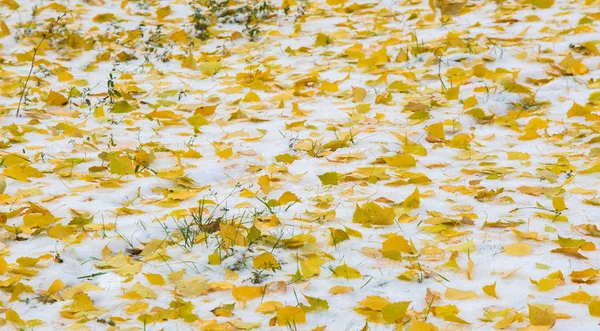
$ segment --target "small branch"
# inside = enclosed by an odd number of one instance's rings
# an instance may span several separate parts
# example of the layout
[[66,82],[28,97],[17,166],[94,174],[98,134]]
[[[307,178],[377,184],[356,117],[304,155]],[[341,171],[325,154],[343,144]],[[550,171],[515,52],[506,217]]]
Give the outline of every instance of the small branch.
[[103,275],[107,273],[108,272],[97,272],[99,273],[94,273],[89,275],[77,277],[77,279],[91,279],[97,276]]
[[31,77],[32,73],[35,63],[35,59],[38,51],[42,44],[45,40],[50,33],[51,35],[53,27],[68,13],[64,12],[51,24],[46,33],[42,33],[42,38],[37,45],[33,50],[33,55],[28,75],[22,88],[20,97],[16,114],[17,118],[19,116],[20,108],[27,90],[27,86]]

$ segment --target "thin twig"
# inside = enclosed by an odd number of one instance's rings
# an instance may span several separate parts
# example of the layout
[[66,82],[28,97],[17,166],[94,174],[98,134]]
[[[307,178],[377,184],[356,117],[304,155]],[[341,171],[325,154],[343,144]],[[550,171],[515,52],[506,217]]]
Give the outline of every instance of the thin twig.
[[20,108],[26,92],[27,88],[35,63],[35,59],[38,51],[42,44],[45,40],[49,34],[51,34],[54,27],[65,15],[66,17],[67,12],[64,12],[51,24],[46,33],[42,33],[42,38],[37,45],[33,50],[33,55],[29,72],[22,89],[16,113],[17,118],[19,116]]

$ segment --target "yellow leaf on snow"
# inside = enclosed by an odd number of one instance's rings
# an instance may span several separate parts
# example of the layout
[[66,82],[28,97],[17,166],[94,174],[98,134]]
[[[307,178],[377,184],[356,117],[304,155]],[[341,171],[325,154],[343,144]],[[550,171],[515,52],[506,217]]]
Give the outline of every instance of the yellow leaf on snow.
[[281,302],[277,301],[267,301],[262,303],[256,308],[255,312],[257,312],[263,314],[270,314],[276,311],[284,306]]
[[144,273],[144,275],[150,284],[154,285],[161,286],[165,284],[165,281],[162,275],[158,274],[148,273]]
[[296,306],[285,306],[278,309],[276,315],[277,325],[282,326],[287,326],[292,325],[301,324],[306,322],[306,313],[300,308]]
[[253,267],[256,269],[275,269],[279,268],[279,264],[278,262],[272,254],[268,252],[265,252],[260,255],[256,256],[253,260]]
[[271,191],[272,190],[271,186],[271,182],[270,178],[266,175],[264,175],[258,178],[258,183],[261,188],[261,189],[265,194],[269,194]]
[[103,288],[86,281],[80,284],[62,290],[61,295],[64,299],[72,299],[75,295],[77,293],[82,292],[99,291],[104,290]]
[[194,297],[207,294],[208,293],[207,286],[208,280],[201,276],[187,279],[180,280],[175,282],[175,286],[177,294],[183,297]]
[[249,286],[243,285],[245,286],[239,286],[235,287],[232,291],[232,296],[238,301],[245,302],[257,298],[262,297],[265,290],[264,286]]
[[590,315],[596,317],[600,317],[600,301],[596,299],[597,300],[594,300],[588,304],[588,310]]
[[50,92],[46,100],[46,105],[51,106],[62,106],[67,104],[68,103],[68,99],[61,94],[58,93],[54,91],[50,91]]
[[464,291],[448,287],[444,295],[445,298],[451,300],[465,300],[469,299],[478,298],[477,294],[473,291]]
[[555,0],[532,0],[532,3],[536,8],[545,9],[549,8],[553,6],[555,2]]
[[7,266],[8,265],[4,257],[0,256],[0,275],[2,275],[6,272]]
[[329,293],[336,295],[345,293],[349,291],[353,291],[353,287],[351,286],[345,286],[337,285],[339,286],[334,286],[330,288]]
[[528,160],[530,159],[530,155],[528,153],[520,152],[506,152],[509,161],[510,160]]
[[0,194],[3,194],[6,188],[6,181],[4,176],[0,176]]
[[293,193],[289,191],[285,191],[279,198],[278,201],[280,205],[285,205],[289,203],[299,201],[299,198]]
[[395,260],[402,261],[401,253],[413,254],[417,253],[416,249],[402,236],[396,235],[385,240],[382,244],[382,256]]
[[391,303],[386,299],[380,296],[367,296],[366,298],[359,302],[360,305],[368,308],[375,311],[380,311],[385,307]]
[[510,244],[503,246],[503,252],[508,255],[513,256],[522,256],[527,255],[531,253],[531,246],[527,244],[523,243],[512,243],[514,244]]
[[352,221],[355,223],[359,223],[366,227],[370,227],[372,225],[389,225],[393,224],[395,216],[393,209],[390,207],[383,207],[374,202],[368,202],[360,206],[357,203],[353,216]]
[[413,193],[408,196],[401,204],[403,208],[410,210],[412,209],[416,209],[420,207],[420,195],[418,187],[413,191]]
[[489,296],[496,298],[498,298],[496,291],[496,283],[494,283],[492,284],[486,285],[482,287],[483,292]]
[[344,278],[348,280],[353,279],[361,278],[362,277],[361,273],[357,270],[351,267],[350,267],[346,264],[342,264],[334,269],[333,274],[334,277],[339,278]]
[[584,303],[586,304],[591,302],[593,298],[593,297],[584,291],[577,291],[565,296],[558,298],[558,300],[566,301],[568,302],[580,304]]
[[63,307],[63,310],[72,313],[92,311],[97,309],[92,302],[89,296],[82,292],[78,292],[73,295],[73,300],[72,304],[67,306]]
[[10,178],[21,181],[29,182],[29,178],[41,178],[45,175],[37,169],[33,167],[28,164],[18,164],[9,167],[4,170],[3,175]]
[[522,193],[534,196],[539,196],[543,194],[543,187],[533,186],[521,186],[516,189]]
[[50,294],[54,294],[60,291],[66,287],[66,285],[59,279],[57,279],[51,284],[47,290],[48,293]]
[[407,168],[410,167],[414,167],[416,164],[416,160],[412,155],[408,154],[397,154],[399,155],[391,156],[383,156],[382,158],[385,163],[391,166]]
[[535,326],[546,326],[553,327],[556,322],[556,317],[554,314],[554,310],[553,306],[549,305],[536,304],[536,305],[529,304],[529,315],[530,323]]
[[552,204],[556,212],[560,212],[566,209],[568,209],[567,208],[564,201],[564,197],[554,197],[552,201]]

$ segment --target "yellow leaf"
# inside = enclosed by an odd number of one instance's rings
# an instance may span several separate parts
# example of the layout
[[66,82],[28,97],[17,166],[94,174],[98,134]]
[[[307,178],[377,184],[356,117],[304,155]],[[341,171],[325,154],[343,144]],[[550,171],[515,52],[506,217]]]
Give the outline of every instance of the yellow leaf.
[[25,321],[21,318],[17,312],[11,309],[7,309],[5,312],[5,317],[7,322],[8,321],[18,326],[21,326],[26,324],[26,321]]
[[367,93],[366,89],[359,87],[354,87],[353,85],[352,90],[352,94],[353,100],[355,103],[362,102],[364,99]]
[[266,175],[264,175],[258,178],[258,183],[261,188],[261,189],[265,194],[269,194],[271,191],[272,190],[271,186],[271,182],[270,178]]
[[536,305],[528,304],[529,310],[529,317],[531,325],[540,326],[546,326],[553,327],[556,322],[556,317],[554,314],[554,308],[550,305],[546,305],[538,304]]
[[471,96],[463,100],[463,110],[464,110],[468,109],[477,105],[478,103],[477,97],[474,95]]
[[261,101],[261,98],[259,96],[259,95],[252,91],[248,92],[243,99],[244,102],[257,102]]
[[146,310],[148,308],[149,304],[145,302],[135,302],[130,304],[125,307],[125,312],[129,314],[133,314],[142,312]]
[[283,307],[282,303],[278,301],[265,301],[258,306],[255,311],[256,312],[263,314],[270,314],[278,310],[278,309]]
[[102,13],[104,14],[99,14],[94,16],[92,20],[96,23],[102,23],[112,21],[117,21],[115,14],[111,13]]
[[187,279],[180,280],[175,283],[177,294],[183,297],[195,297],[200,295],[204,295],[208,293],[207,286],[208,280],[201,276]]
[[275,269],[279,268],[279,264],[278,262],[272,254],[268,252],[265,252],[260,255],[256,256],[253,260],[253,267],[256,269]]
[[507,156],[508,156],[508,160],[528,160],[530,159],[530,155],[528,153],[520,152],[506,152]]
[[173,32],[170,37],[172,39],[171,40],[177,43],[184,44],[188,43],[188,37],[184,29]]
[[104,289],[89,282],[86,281],[84,282],[69,288],[65,289],[61,292],[61,296],[66,299],[72,299],[77,293],[81,292],[100,291]]
[[301,324],[306,322],[306,315],[304,311],[300,308],[296,306],[285,306],[278,309],[276,315],[277,325],[282,326],[287,326],[292,325]]
[[62,95],[54,91],[50,91],[50,92],[46,100],[46,105],[49,106],[62,106],[67,104],[68,103],[68,99]]
[[425,131],[435,138],[441,140],[445,140],[444,126],[443,123],[439,122],[428,126],[425,129]]
[[536,7],[542,9],[546,9],[552,7],[554,4],[555,0],[532,0],[532,4]]
[[[430,323],[416,320],[412,320],[412,331],[438,331],[438,328],[434,325]],[[434,0],[429,0],[432,1]]]
[[590,114],[592,110],[585,106],[584,106],[577,104],[579,103],[573,102],[573,104],[569,110],[567,112],[567,117],[573,117],[580,116],[585,117],[585,116]]
[[32,167],[27,163],[25,164],[20,164],[14,165],[9,167],[4,170],[3,175],[10,178],[21,181],[28,182],[28,178],[41,178],[45,176],[37,168]]
[[469,240],[461,244],[454,245],[446,247],[445,251],[452,252],[459,252],[466,253],[475,252],[476,250],[476,246],[474,242]]
[[299,198],[293,193],[289,191],[285,191],[279,198],[278,201],[280,205],[285,205],[292,202],[296,202],[299,201]]
[[416,164],[416,160],[412,155],[408,154],[398,154],[394,156],[383,156],[382,158],[385,163],[391,166],[407,168],[408,167],[414,167]]
[[161,286],[165,284],[165,281],[162,275],[158,274],[148,273],[144,273],[144,275],[148,282],[153,285]]
[[265,289],[261,286],[236,286],[232,291],[232,296],[238,301],[245,302],[257,298],[262,297]]
[[25,226],[32,228],[38,227],[43,228],[59,220],[60,219],[48,214],[35,213],[31,213],[23,216],[23,222]]
[[156,10],[156,14],[158,21],[162,21],[164,18],[172,13],[171,7],[170,6],[167,6],[159,8]]
[[222,261],[221,260],[221,256],[219,252],[218,251],[208,255],[208,261],[210,265],[220,265]]
[[40,260],[40,258],[34,258],[26,256],[24,257],[20,257],[16,259],[16,261],[20,266],[27,267],[34,267]]
[[590,315],[596,317],[600,317],[600,301],[596,300],[594,300],[588,304],[588,310]]
[[417,186],[415,189],[401,204],[403,208],[411,210],[412,209],[416,209],[420,207],[420,194]]
[[328,243],[331,245],[336,245],[342,242],[350,239],[348,234],[344,231],[340,229],[338,229],[330,228],[331,238],[330,242]]
[[[560,65],[564,70],[566,74],[575,75],[584,75],[589,72],[589,68],[582,63],[582,59],[575,59],[570,53],[561,60]],[[555,1],[553,0],[533,0],[536,1]]]
[[50,294],[54,294],[65,288],[67,286],[59,279],[57,279],[51,284],[47,291]]
[[508,255],[513,256],[522,256],[527,255],[531,253],[531,249],[530,245],[523,243],[512,243],[514,244],[510,244],[503,246],[503,252]]
[[231,158],[229,157],[233,156],[233,151],[232,147],[230,147],[220,148],[220,147],[215,145],[214,147],[215,149],[215,154],[221,158],[226,159]]
[[399,323],[405,317],[407,309],[411,302],[409,301],[405,301],[401,302],[397,302],[391,303],[385,306],[381,311],[383,319],[386,323]]
[[395,216],[392,208],[388,207],[383,207],[374,202],[368,202],[360,206],[357,203],[353,216],[352,221],[355,223],[359,223],[364,226],[368,227],[372,225],[389,225],[393,224]]
[[[314,46],[317,47],[323,47],[333,43],[333,40],[328,36],[322,33],[318,33],[315,40]],[[336,1],[344,1],[342,0],[333,0]]]
[[565,301],[573,303],[590,303],[592,300],[594,298],[587,293],[583,291],[578,291],[557,299],[560,300]]
[[447,100],[458,100],[459,96],[459,92],[460,86],[453,86],[455,87],[448,88],[446,91],[445,96]]
[[544,188],[543,187],[525,186],[516,187],[518,188],[516,189],[522,193],[534,196],[539,196],[543,194],[544,190]]
[[333,274],[334,277],[338,278],[353,279],[361,278],[362,277],[361,273],[357,270],[351,267],[347,266],[347,264],[342,264],[334,269]]
[[367,296],[366,298],[359,302],[360,305],[368,308],[375,311],[379,311],[384,310],[382,309],[391,303],[386,299],[380,296]]
[[476,298],[478,297],[476,293],[473,291],[464,291],[448,287],[447,288],[444,297],[451,300],[464,300]]
[[130,112],[135,108],[125,100],[122,100],[115,102],[112,107],[111,110],[112,113],[126,113]]
[[66,226],[61,224],[57,224],[48,229],[48,236],[55,239],[59,239],[62,240],[76,233],[76,230],[71,227]]
[[67,311],[72,313],[92,311],[97,309],[92,302],[89,296],[82,292],[78,292],[73,295],[73,300],[72,304],[63,308]]
[[327,172],[321,175],[317,175],[323,185],[338,185],[339,181],[339,174],[336,172]]
[[2,275],[6,272],[7,268],[7,264],[8,265],[4,257],[0,256],[0,275]]
[[552,201],[552,203],[553,207],[556,212],[560,212],[566,209],[568,209],[567,208],[564,201],[564,197],[554,197]]
[[498,298],[497,294],[496,293],[496,283],[491,284],[487,285],[486,285],[482,287],[483,292],[489,296],[496,298]]
[[385,240],[382,244],[382,256],[395,260],[401,260],[401,253],[413,254],[417,253],[416,249],[402,236],[398,235],[395,235]]
[[109,159],[110,160],[109,165],[109,172],[115,174],[122,175],[135,174],[135,168],[131,159],[126,156],[121,156],[112,154]]
[[325,81],[323,81],[320,86],[319,88],[321,91],[328,92],[338,92],[339,90],[338,84]]
[[198,113],[199,114],[195,114],[187,119],[187,122],[191,125],[196,129],[197,129],[201,126],[207,125],[211,122],[205,118],[202,114]]
[[571,279],[574,283],[593,283],[596,276],[600,275],[600,271],[596,269],[592,268],[587,269],[574,271],[569,274],[569,275]]
[[192,52],[189,52],[188,56],[182,61],[181,66],[183,68],[191,69],[193,70],[197,69],[196,60],[193,56]]
[[345,293],[349,291],[353,291],[353,287],[351,286],[345,286],[337,285],[339,286],[334,286],[330,288],[329,293],[336,295]]
[[447,143],[450,147],[454,148],[463,149],[469,149],[470,147],[471,136],[467,134],[459,134],[455,136]]

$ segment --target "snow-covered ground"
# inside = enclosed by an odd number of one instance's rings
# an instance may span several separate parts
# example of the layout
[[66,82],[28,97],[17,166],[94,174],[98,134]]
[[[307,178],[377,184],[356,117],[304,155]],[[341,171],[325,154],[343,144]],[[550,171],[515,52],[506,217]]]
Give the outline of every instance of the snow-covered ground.
[[[0,315],[1,329],[78,330],[469,330],[594,330],[598,328],[600,259],[596,247],[599,237],[600,113],[600,2],[593,0],[450,1],[446,0],[366,1],[340,0],[278,1],[259,25],[259,36],[252,42],[243,24],[214,22],[203,42],[193,24],[193,10],[211,1],[20,1],[0,1],[0,192]],[[241,10],[232,0],[228,10]]]

